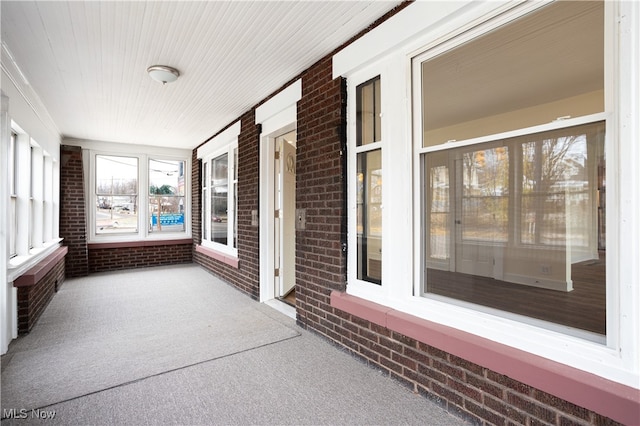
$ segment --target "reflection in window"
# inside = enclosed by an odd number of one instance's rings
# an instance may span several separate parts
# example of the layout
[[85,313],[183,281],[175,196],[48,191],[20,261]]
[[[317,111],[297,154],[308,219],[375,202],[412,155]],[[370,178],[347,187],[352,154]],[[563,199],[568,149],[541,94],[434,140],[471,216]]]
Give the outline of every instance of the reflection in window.
[[602,335],[606,333],[606,302],[605,243],[602,238],[606,212],[602,195],[605,191],[604,122],[595,123],[425,154],[425,164],[427,268],[424,292],[431,293],[531,317]]
[[357,102],[357,146],[367,145],[381,140],[381,118],[380,113],[381,107],[380,84],[380,77],[376,77],[368,82],[362,84],[358,86]]
[[461,225],[462,239],[466,241],[474,240],[479,241],[505,242],[508,238],[507,227],[508,221],[509,170],[508,151],[507,147],[501,146],[500,147],[469,151],[462,154],[462,186],[463,190],[462,199]]
[[184,175],[185,165],[184,161],[151,159],[149,162],[149,205],[150,227],[150,232],[183,232],[185,229],[185,177]]
[[382,185],[381,150],[375,150],[357,155],[357,190],[356,194],[357,204],[357,222],[356,227],[358,235],[358,279],[380,283],[381,279],[382,227]]
[[96,155],[96,234],[119,233],[138,233],[138,159],[130,157]]
[[435,153],[427,158],[429,162],[428,169],[429,177],[428,179],[430,196],[427,211],[429,227],[429,237],[427,249],[427,255],[433,261],[448,261],[450,257],[450,238],[451,222],[449,172],[449,168],[446,164],[446,156],[441,153]]

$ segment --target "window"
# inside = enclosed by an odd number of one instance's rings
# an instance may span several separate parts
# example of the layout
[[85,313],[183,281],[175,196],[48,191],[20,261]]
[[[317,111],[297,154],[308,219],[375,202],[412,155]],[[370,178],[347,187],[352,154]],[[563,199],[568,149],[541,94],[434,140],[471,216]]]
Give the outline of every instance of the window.
[[151,238],[165,239],[170,238],[182,238],[188,231],[188,201],[185,195],[188,191],[189,182],[187,178],[188,163],[186,157],[181,158],[177,155],[141,154],[120,154],[112,152],[99,152],[89,151],[91,158],[89,167],[93,169],[92,180],[92,230],[91,241],[105,241],[110,240],[127,241]]
[[357,279],[379,284],[382,282],[382,174],[381,117],[380,113],[381,101],[380,76],[356,87],[356,115],[357,119],[356,130],[356,183],[355,187],[356,207],[357,261]]
[[59,168],[56,160],[33,139],[16,123],[12,120],[8,151],[7,173],[10,197],[8,235],[9,253],[9,269],[16,274],[51,251],[59,241],[57,234],[58,230],[54,223],[57,213],[54,204],[54,193],[57,189]]
[[11,207],[10,205],[10,248],[9,253],[11,258],[17,254],[16,245],[17,223],[18,219],[17,210],[17,172],[18,168],[17,161],[17,148],[16,144],[17,134],[11,131],[9,150],[9,173],[8,173],[10,181],[9,186]]
[[160,160],[152,159],[149,162],[149,202],[150,232],[185,232],[185,178],[184,174],[185,166],[185,161]]
[[607,125],[604,103],[604,8],[602,2],[556,2],[445,51],[425,54],[415,60],[421,92],[420,118],[422,130],[418,159],[422,173],[422,263],[420,294],[426,297],[444,297],[454,302],[516,315],[525,321],[542,320],[551,328],[568,327],[569,333],[592,335],[599,342],[606,333],[606,202],[605,132]]
[[201,188],[202,200],[202,245],[221,252],[227,255],[237,256],[237,197],[238,175],[237,167],[238,159],[238,135],[240,131],[240,124],[238,121],[197,150],[197,156],[202,162]]
[[[637,329],[639,299],[638,234],[637,219],[639,186],[637,156],[639,122],[636,99],[630,95],[638,86],[638,63],[627,60],[638,52],[638,9],[629,2],[462,2],[416,2],[334,55],[333,78],[347,77],[348,167],[348,208],[347,293],[407,315],[449,327],[637,388],[639,341]],[[357,86],[380,74],[382,93],[382,164],[385,170],[383,230],[385,283],[379,286],[357,279],[357,254],[356,155],[364,148],[357,145]],[[578,272],[586,271],[594,292],[585,291]],[[482,284],[499,290],[490,294]],[[575,314],[580,302],[585,309]]]
[[110,234],[138,233],[138,196],[139,192],[138,183],[138,158],[134,157],[103,155],[96,155],[95,160],[96,177],[95,182],[95,235]]
[[236,212],[237,192],[237,146],[230,145],[220,154],[207,157],[203,161],[202,189],[203,199],[203,209],[202,232],[203,245],[208,245],[213,248],[234,251],[237,247],[237,216]]

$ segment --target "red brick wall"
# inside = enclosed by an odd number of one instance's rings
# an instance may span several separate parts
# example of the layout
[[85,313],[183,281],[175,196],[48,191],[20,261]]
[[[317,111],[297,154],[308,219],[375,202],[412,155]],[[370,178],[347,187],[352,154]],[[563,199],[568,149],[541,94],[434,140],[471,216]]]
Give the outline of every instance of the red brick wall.
[[86,276],[89,272],[88,265],[87,236],[87,222],[85,214],[85,200],[83,176],[82,148],[62,145],[61,149],[60,186],[60,211],[59,234],[63,239],[63,245],[68,247],[66,275],[70,277]]
[[17,292],[18,328],[18,335],[29,333],[42,314],[52,298],[64,281],[65,277],[65,258],[63,257],[45,276],[32,286],[18,287]]
[[[194,250],[193,257],[194,262],[201,265],[214,274],[229,282],[255,300],[259,299],[259,228],[251,224],[251,211],[258,210],[259,190],[259,134],[255,122],[255,109],[241,116],[241,130],[238,140],[238,233],[238,268],[222,263]],[[192,173],[193,181],[192,194],[193,217],[192,215],[194,245],[201,243],[201,197],[200,166],[194,149],[192,160],[194,165]]]
[[346,235],[344,169],[346,162],[343,148],[346,120],[346,87],[341,79],[332,80],[332,58],[325,58],[302,75],[302,98],[298,104],[297,126],[298,130],[296,177],[296,207],[306,210],[306,229],[296,231],[296,302],[298,306],[298,319],[301,324],[315,326],[321,324],[323,305],[329,303],[329,294],[332,289],[345,290],[346,253],[343,249]]
[[142,245],[134,247],[92,248],[89,245],[89,273],[157,266],[187,263],[192,263],[192,243],[182,244]]

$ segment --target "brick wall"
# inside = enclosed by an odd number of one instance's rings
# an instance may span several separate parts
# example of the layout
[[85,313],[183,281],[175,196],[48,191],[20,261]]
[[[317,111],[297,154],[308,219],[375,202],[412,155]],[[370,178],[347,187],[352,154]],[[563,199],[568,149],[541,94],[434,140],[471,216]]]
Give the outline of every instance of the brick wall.
[[38,282],[33,285],[21,287],[17,288],[18,331],[19,336],[25,334],[31,331],[34,326],[57,291],[64,281],[65,277],[65,259],[63,256]]
[[[193,261],[201,265],[214,274],[229,282],[255,300],[259,299],[259,228],[251,224],[251,211],[258,210],[259,190],[259,137],[258,130],[255,124],[255,110],[251,110],[241,117],[241,131],[238,137],[238,212],[238,268],[233,267],[218,261],[194,250]],[[192,198],[193,214],[192,218],[194,247],[201,242],[201,198],[200,165],[194,149],[192,158],[194,166],[192,173],[193,182],[192,189]]]
[[342,250],[346,234],[344,169],[346,165],[343,146],[345,140],[346,112],[346,86],[341,79],[332,80],[332,58],[325,58],[302,75],[302,98],[298,104],[297,126],[298,130],[296,178],[296,207],[306,210],[306,229],[296,231],[296,302],[299,308],[297,316],[301,324],[314,326],[322,322],[321,304],[328,304],[328,293],[334,289],[345,290],[346,252]]
[[88,264],[87,233],[87,225],[85,213],[85,199],[83,179],[83,169],[82,152],[80,147],[62,145],[61,149],[60,186],[60,211],[59,232],[64,244],[69,249],[67,257],[68,264],[66,270],[67,276],[72,277],[85,276],[89,273]]
[[156,244],[152,245],[146,244],[135,245],[131,247],[109,247],[93,248],[89,246],[88,256],[90,273],[157,266],[187,263],[192,263],[192,242],[178,244]]
[[333,310],[319,303],[316,309],[319,324],[309,322],[308,326],[366,363],[395,379],[411,390],[439,404],[448,412],[477,424],[506,425],[619,425],[615,421],[471,362],[337,309]]

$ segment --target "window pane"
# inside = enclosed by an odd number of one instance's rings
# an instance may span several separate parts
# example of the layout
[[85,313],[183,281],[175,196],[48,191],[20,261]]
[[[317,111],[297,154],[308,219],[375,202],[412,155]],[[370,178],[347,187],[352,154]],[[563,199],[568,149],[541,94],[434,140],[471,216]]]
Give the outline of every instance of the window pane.
[[202,240],[206,240],[209,239],[208,232],[208,225],[209,221],[207,213],[208,187],[209,177],[208,179],[207,169],[208,161],[202,161],[202,171],[201,180],[203,189],[202,191],[201,202],[202,218],[201,216],[202,228]]
[[461,223],[462,241],[486,241],[503,242],[507,241],[509,174],[508,147],[501,146],[496,148],[469,151],[462,153],[462,204]]
[[208,190],[203,188],[202,193],[202,215],[201,219],[202,223],[202,240],[206,240],[209,238],[208,233],[208,225],[209,221],[207,217],[206,212],[207,211],[205,206],[208,195]]
[[138,233],[138,158],[96,155],[96,234],[117,233]]
[[228,228],[227,206],[228,194],[228,154],[225,154],[212,160],[211,172],[212,176],[211,183],[211,240],[226,245],[228,240],[227,234]]
[[451,256],[450,249],[451,227],[450,192],[450,169],[447,162],[447,157],[446,153],[438,152],[433,154],[428,157],[427,174],[428,172],[426,201],[427,211],[426,211],[429,228],[428,232],[429,238],[426,248],[427,250],[427,257],[433,262],[448,262]]
[[237,248],[237,243],[238,221],[238,210],[237,206],[238,194],[237,195],[238,187],[238,149],[234,147],[234,157],[233,168],[234,172],[233,183],[233,200],[234,216],[233,239],[233,248]]
[[382,186],[381,149],[357,154],[357,184],[356,188],[357,214],[357,233],[358,237],[357,258],[358,267],[357,276],[360,279],[380,284],[381,280],[382,252]]
[[381,123],[380,110],[381,106],[380,85],[380,78],[378,77],[368,82],[360,85],[356,88],[357,94],[357,146],[364,145],[379,141],[381,136]]
[[604,111],[604,35],[604,2],[583,2],[555,2],[491,32],[461,45],[422,63],[422,102],[423,146],[433,146],[451,140],[464,140],[552,122],[560,117],[577,117]]
[[16,180],[17,166],[17,156],[16,141],[17,135],[11,131],[9,151],[9,175],[10,183],[9,187],[11,199],[10,214],[10,227],[9,231],[10,237],[10,246],[9,253],[11,257],[17,254],[16,247],[17,221],[17,201],[16,186],[17,178]]
[[153,159],[149,161],[149,200],[150,230],[153,232],[181,232],[185,231],[184,204],[185,181],[184,176],[184,161],[166,160],[155,160]]
[[606,207],[602,200],[606,190],[604,144],[604,123],[600,122],[493,142],[425,154],[426,252],[426,269],[425,292],[522,315],[602,335],[606,334],[606,284],[604,227]]

